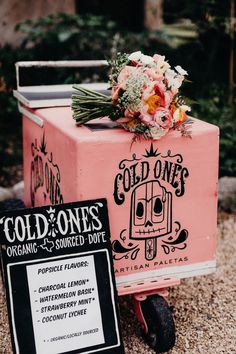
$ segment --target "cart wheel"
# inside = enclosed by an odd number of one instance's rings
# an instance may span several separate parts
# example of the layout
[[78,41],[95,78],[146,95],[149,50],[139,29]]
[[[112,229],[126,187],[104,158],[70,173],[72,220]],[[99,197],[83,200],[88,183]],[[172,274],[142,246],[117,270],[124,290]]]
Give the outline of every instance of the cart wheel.
[[5,211],[9,210],[20,209],[25,208],[25,205],[23,201],[19,199],[10,199],[0,202],[0,211]]
[[175,326],[172,314],[167,302],[164,298],[158,295],[150,295],[146,300],[140,302],[142,312],[148,328],[148,332],[144,334],[144,338],[149,346],[157,352],[155,353],[161,353],[169,351],[175,344]]

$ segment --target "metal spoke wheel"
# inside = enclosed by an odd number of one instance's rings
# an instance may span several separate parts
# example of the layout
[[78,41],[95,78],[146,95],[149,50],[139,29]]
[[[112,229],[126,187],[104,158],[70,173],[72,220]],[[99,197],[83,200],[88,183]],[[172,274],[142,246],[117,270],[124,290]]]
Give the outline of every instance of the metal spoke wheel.
[[148,345],[158,353],[168,352],[175,344],[175,326],[172,314],[167,302],[162,296],[156,295],[149,295],[146,300],[140,302],[141,310],[144,318],[147,325],[147,333],[144,333],[144,338]]

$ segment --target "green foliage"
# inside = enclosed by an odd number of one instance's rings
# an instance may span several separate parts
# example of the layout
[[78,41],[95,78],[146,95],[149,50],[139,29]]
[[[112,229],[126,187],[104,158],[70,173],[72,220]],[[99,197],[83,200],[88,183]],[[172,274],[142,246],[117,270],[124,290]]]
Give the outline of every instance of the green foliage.
[[123,67],[128,64],[129,60],[128,58],[128,54],[124,53],[118,53],[116,58],[108,61],[109,65],[113,68],[111,73],[110,76],[110,82],[113,83],[117,83],[118,76],[120,72]]
[[[235,97],[232,105],[228,105],[228,93],[230,45],[229,24],[230,0],[223,1],[219,0],[201,0],[200,2],[192,0],[165,0],[164,4],[165,22],[171,23],[181,18],[189,19],[197,26],[198,37],[194,40],[192,40],[176,49],[171,57],[174,62],[179,63],[189,72],[191,81],[194,83],[186,87],[185,95],[189,97],[193,97],[197,103],[194,107],[192,114],[204,120],[220,126],[220,175],[236,176],[236,101]],[[236,70],[234,73],[234,80],[236,80]],[[234,53],[235,51],[235,40],[234,42]]]
[[[229,29],[230,25],[230,0],[203,0],[199,1],[191,0],[164,0],[165,12],[164,21],[172,22],[182,18],[190,20],[196,25],[198,37],[175,51],[174,56],[179,63],[182,55],[182,63],[185,68],[191,72],[191,78],[194,82],[195,92],[203,87],[207,88],[208,84],[216,83],[220,86],[228,83],[229,71],[230,41]],[[236,72],[235,79],[236,81]]]
[[[193,84],[186,85],[184,95],[191,98],[198,102],[194,109],[193,114],[204,120],[211,122],[220,126],[221,130],[220,175],[236,175],[235,149],[236,145],[236,123],[235,106],[228,106],[226,95],[227,91],[229,42],[228,27],[228,10],[229,0],[225,2],[218,0],[205,0],[200,2],[185,0],[166,0],[164,4],[166,13],[165,20],[171,22],[182,17],[191,19],[197,27],[197,37],[193,36],[177,47],[169,46],[170,39],[164,25],[162,32],[149,32],[135,33],[122,31],[116,23],[102,16],[57,14],[44,17],[34,21],[29,20],[16,26],[16,30],[22,34],[22,43],[17,49],[7,45],[3,46],[0,51],[0,166],[5,166],[17,163],[20,159],[21,153],[21,120],[18,112],[16,100],[12,97],[12,90],[15,86],[15,73],[14,62],[21,60],[61,60],[106,59],[111,58],[118,52],[124,52],[128,53],[139,50],[150,55],[157,53],[164,55],[169,59],[171,65],[179,64],[186,69]],[[23,75],[24,84],[71,83],[85,81],[92,81],[107,80],[108,76],[103,69],[94,71],[85,68],[76,72],[70,70],[38,71],[27,71],[28,75]],[[176,14],[175,19],[172,14]]]
[[[16,87],[15,74],[15,62],[25,60],[72,60],[105,59],[112,58],[118,51],[131,53],[130,52],[138,50],[142,50],[147,53],[153,53],[157,52],[164,53],[167,46],[160,41],[160,37],[149,33],[125,33],[119,29],[116,23],[102,16],[86,15],[81,16],[59,13],[40,18],[34,21],[29,20],[16,26],[16,30],[22,34],[22,42],[20,46],[15,48],[7,44],[0,49],[0,90],[3,91],[0,95],[0,127],[1,131],[0,142],[0,166],[15,164],[21,157],[21,120],[18,112],[16,100],[12,96],[12,90]],[[102,68],[96,68],[96,73],[93,69],[85,68],[76,72],[69,69],[38,70],[32,69],[27,69],[27,73],[22,69],[21,85],[28,85],[64,83],[79,83],[83,81],[89,82],[108,80],[108,73]]]
[[13,98],[11,94],[5,92],[1,92],[0,97],[0,159],[0,168],[14,164],[20,163],[21,155],[21,146],[22,142],[21,133],[21,118],[17,106],[17,101]]
[[210,94],[208,98],[198,98],[198,104],[194,107],[193,115],[218,126],[219,126],[220,130],[220,176],[236,176],[236,109],[235,101],[233,106],[226,103],[225,91],[217,86],[213,85],[210,89]]
[[217,31],[220,29],[224,31],[228,21],[229,8],[230,4],[230,0],[202,0],[198,1],[192,0],[164,0],[164,19],[166,23],[169,23],[177,21],[181,18],[189,19],[195,23],[197,23],[199,31],[207,30],[214,27]]
[[[123,32],[114,22],[102,16],[84,15],[83,16],[59,13],[40,18],[34,21],[29,20],[16,26],[16,30],[22,34],[22,42],[19,48],[13,48],[7,44],[0,49],[0,77],[4,77],[8,91],[15,87],[15,73],[14,62],[22,60],[72,60],[105,59],[111,58],[119,52],[125,52],[129,53],[137,50],[141,50],[148,54],[153,54],[158,51],[162,54],[168,50],[168,46],[160,34],[155,34],[146,32],[140,33]],[[103,70],[96,69],[96,75],[92,69],[81,69],[76,74],[70,70],[55,70],[51,72],[47,69],[46,73],[37,69],[38,75],[35,71],[27,69],[27,76],[22,69],[24,85],[31,84],[30,79],[34,84],[61,83],[67,83],[80,82],[86,80],[95,81],[108,79],[108,75]]]
[[22,43],[22,47],[31,49],[31,54],[39,59],[65,59],[77,58],[82,59],[95,59],[100,57],[100,49],[103,48],[105,55],[109,53],[112,46],[112,37],[117,29],[115,23],[100,16],[86,15],[82,17],[82,16],[59,13],[38,19],[37,21],[32,21],[30,20],[18,25],[15,30],[25,33],[25,37]]

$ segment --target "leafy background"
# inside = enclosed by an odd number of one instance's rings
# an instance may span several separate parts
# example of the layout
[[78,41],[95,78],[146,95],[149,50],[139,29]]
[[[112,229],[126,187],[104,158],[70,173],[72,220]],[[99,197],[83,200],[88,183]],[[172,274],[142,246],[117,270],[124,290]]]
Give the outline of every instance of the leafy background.
[[[164,5],[164,24],[160,31],[150,32],[143,30],[134,32],[129,30],[124,30],[124,26],[107,17],[89,14],[81,15],[71,15],[60,13],[41,18],[35,21],[29,20],[16,26],[16,31],[22,32],[22,41],[20,46],[15,48],[7,44],[0,48],[0,174],[10,166],[21,163],[22,155],[21,134],[21,120],[16,101],[12,95],[12,90],[16,87],[14,62],[21,60],[57,60],[90,59],[105,59],[110,58],[120,51],[130,52],[140,50],[147,54],[159,53],[167,57],[171,65],[180,65],[189,72],[189,77],[193,83],[184,86],[184,95],[194,100],[192,115],[219,126],[221,130],[220,151],[220,176],[226,175],[231,176],[236,175],[236,130],[235,87],[229,86],[229,62],[230,48],[235,51],[235,42],[230,41],[230,20],[228,10],[228,1],[211,0],[207,1],[165,0]],[[107,74],[102,70],[91,71],[87,69],[76,72],[62,69],[49,71],[33,71],[25,77],[24,84],[69,83],[87,81],[97,81],[107,79]]]

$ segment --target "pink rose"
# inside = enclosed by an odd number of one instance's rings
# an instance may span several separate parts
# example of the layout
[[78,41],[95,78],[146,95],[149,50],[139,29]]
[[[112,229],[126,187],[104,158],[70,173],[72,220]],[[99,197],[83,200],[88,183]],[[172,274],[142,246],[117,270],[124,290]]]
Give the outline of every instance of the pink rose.
[[159,71],[154,68],[149,68],[145,69],[144,73],[153,81],[157,81],[161,82],[163,80],[163,76]]
[[136,70],[136,68],[131,66],[125,66],[120,72],[117,80],[120,87],[121,88],[124,90],[126,89],[126,83],[128,79]]
[[112,98],[113,102],[116,102],[118,100],[119,96],[119,95],[121,88],[119,85],[115,85],[117,86],[113,86],[112,89]]
[[168,109],[160,108],[155,112],[154,119],[155,125],[161,126],[164,129],[169,129],[172,125],[172,118],[170,113]]
[[161,97],[164,97],[164,93],[166,90],[166,88],[163,82],[159,81],[154,81],[150,84],[145,88],[144,88],[142,97],[145,101],[151,96],[155,94],[157,94]]
[[117,85],[112,87],[112,99],[115,103],[118,100],[120,93],[121,90],[125,90],[126,88],[126,83],[128,79],[132,74],[135,69],[134,67],[129,66],[125,66],[121,71],[119,74],[117,81],[118,81]]
[[169,129],[173,124],[171,115],[168,109],[163,108],[161,107],[157,109],[153,115],[149,114],[148,111],[148,107],[146,104],[142,109],[140,113],[140,118],[143,123],[149,126],[156,127],[160,127],[164,129]]
[[153,116],[152,115],[148,113],[148,105],[143,105],[140,111],[140,115],[139,117],[144,124],[149,125],[150,125],[153,119]]
[[169,90],[164,93],[165,97],[165,108],[168,108],[169,110],[170,105],[173,100],[174,96],[172,92],[173,91],[169,91]]

